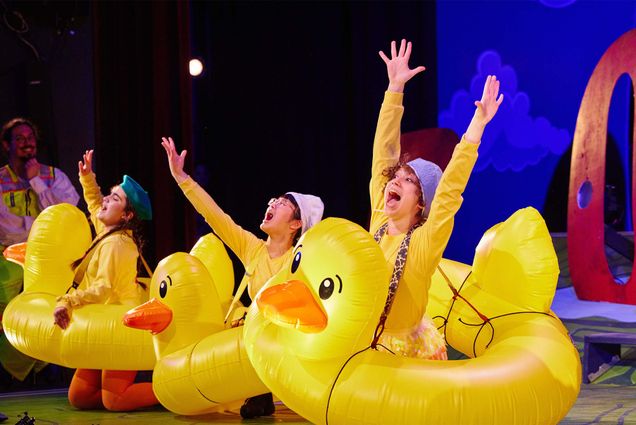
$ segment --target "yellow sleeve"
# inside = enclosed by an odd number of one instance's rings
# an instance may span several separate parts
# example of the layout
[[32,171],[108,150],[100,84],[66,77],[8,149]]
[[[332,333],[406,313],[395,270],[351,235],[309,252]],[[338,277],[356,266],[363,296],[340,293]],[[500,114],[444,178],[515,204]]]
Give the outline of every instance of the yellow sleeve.
[[247,263],[257,250],[264,242],[253,234],[245,230],[235,223],[229,215],[225,214],[208,193],[195,182],[192,178],[189,177],[179,185],[185,195],[194,207],[204,218],[218,236],[237,256],[243,264]]
[[[87,288],[83,290],[79,289],[58,298],[58,306],[69,308],[77,307],[87,304],[105,304],[111,297],[118,299],[117,292],[121,292],[128,285],[135,285],[138,251],[136,246],[129,236],[116,233],[106,238],[99,243],[87,270],[85,278],[88,282]],[[95,261],[96,267],[91,266]]]
[[87,175],[80,175],[79,178],[83,191],[84,199],[87,205],[90,215],[91,220],[97,233],[101,233],[104,229],[103,223],[96,217],[102,206],[103,194],[102,196],[101,190],[97,183],[95,173],[91,173]]
[[424,225],[414,231],[409,249],[407,262],[411,262],[431,274],[437,266],[442,256],[452,232],[454,224],[454,217],[463,202],[462,194],[467,184],[478,155],[478,144],[467,142],[464,137],[455,148],[452,157],[442,176],[434,197],[428,219]]
[[399,161],[400,153],[400,125],[404,109],[402,105],[403,93],[398,93],[387,91],[380,111],[374,140],[372,165],[370,187],[371,213],[371,219],[370,232],[373,234],[386,219],[383,212],[384,202],[383,198],[384,192],[385,177],[382,174],[386,168],[394,165]]

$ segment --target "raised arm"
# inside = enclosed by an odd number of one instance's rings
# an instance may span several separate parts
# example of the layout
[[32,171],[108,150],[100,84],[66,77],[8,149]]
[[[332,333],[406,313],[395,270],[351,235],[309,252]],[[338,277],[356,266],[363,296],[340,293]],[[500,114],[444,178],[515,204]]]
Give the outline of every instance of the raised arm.
[[93,150],[87,150],[83,155],[83,161],[78,161],[78,173],[80,182],[82,186],[84,198],[90,214],[91,221],[95,227],[96,232],[99,233],[103,230],[104,226],[96,217],[102,206],[103,195],[99,186],[92,168]]
[[402,40],[398,51],[395,40],[391,42],[391,58],[387,57],[381,50],[379,54],[386,65],[389,82],[379,116],[374,140],[371,179],[370,185],[371,211],[372,215],[371,220],[372,226],[370,230],[374,231],[374,225],[382,213],[377,210],[383,209],[383,189],[384,179],[382,175],[385,168],[395,165],[398,161],[400,154],[400,125],[403,113],[402,101],[405,84],[416,75],[426,69],[422,65],[410,70],[408,62],[411,54],[411,43]]
[[471,143],[479,143],[483,134],[485,128],[497,112],[499,107],[502,102],[504,97],[503,93],[499,94],[500,81],[493,75],[488,75],[484,87],[482,97],[480,101],[475,101],[476,110],[465,134],[466,140]]
[[254,250],[258,248],[262,242],[256,236],[237,225],[218,205],[209,194],[194,181],[183,169],[187,150],[182,150],[181,155],[177,153],[173,139],[163,137],[162,145],[166,152],[171,174],[187,198],[197,211],[206,221],[223,242],[228,245],[244,264]]
[[388,91],[403,93],[405,84],[412,78],[419,73],[425,70],[425,66],[419,66],[410,70],[408,62],[410,58],[412,47],[411,42],[407,42],[402,38],[399,51],[396,48],[396,41],[391,41],[391,56],[390,60],[382,51],[379,51],[379,55],[385,63],[387,68],[387,73],[389,80]]
[[167,155],[169,168],[172,175],[176,182],[180,184],[186,180],[189,176],[183,171],[185,160],[187,154],[187,150],[183,150],[180,155],[177,153],[173,139],[170,137],[167,138],[163,137],[162,140],[162,145],[165,150]]
[[494,75],[487,77],[481,100],[475,102],[476,109],[472,120],[461,142],[456,146],[452,157],[443,174],[436,191],[427,223],[415,232],[412,243],[423,244],[420,249],[409,251],[409,256],[414,255],[423,256],[416,262],[429,270],[436,268],[442,256],[452,232],[454,224],[454,217],[463,202],[462,196],[477,158],[478,147],[485,128],[494,116],[503,100],[503,94],[499,95],[499,82]]
[[92,150],[87,150],[83,155],[83,160],[78,161],[78,174],[81,176],[85,176],[92,173],[92,159],[94,151]]

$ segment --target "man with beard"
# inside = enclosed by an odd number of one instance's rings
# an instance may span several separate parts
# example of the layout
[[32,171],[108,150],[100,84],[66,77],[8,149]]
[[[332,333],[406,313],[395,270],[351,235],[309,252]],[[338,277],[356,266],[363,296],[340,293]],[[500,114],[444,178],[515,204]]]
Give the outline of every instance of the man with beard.
[[[39,163],[36,157],[37,153],[38,132],[36,126],[29,120],[22,118],[14,118],[6,123],[2,128],[0,135],[2,146],[8,157],[8,164],[0,168],[0,191],[2,198],[0,205],[0,254],[5,246],[26,241],[33,222],[39,213],[48,206],[60,203],[68,203],[76,205],[79,199],[79,195],[65,174],[59,169]],[[37,372],[46,365],[22,354],[10,345],[1,331],[0,333],[0,365],[14,377],[22,381],[33,368]],[[10,280],[0,280],[0,317],[9,300],[18,294],[22,286],[22,280],[18,271],[17,278]],[[5,263],[6,268],[14,266]]]
[[51,166],[40,164],[36,158],[38,137],[37,129],[32,122],[23,118],[14,118],[6,123],[2,128],[1,137],[3,148],[8,156],[9,163],[0,169],[0,185],[3,201],[0,206],[0,244],[7,245],[26,241],[32,224],[36,216],[48,206],[64,202],[76,205],[79,199],[78,194],[66,175],[60,170]]

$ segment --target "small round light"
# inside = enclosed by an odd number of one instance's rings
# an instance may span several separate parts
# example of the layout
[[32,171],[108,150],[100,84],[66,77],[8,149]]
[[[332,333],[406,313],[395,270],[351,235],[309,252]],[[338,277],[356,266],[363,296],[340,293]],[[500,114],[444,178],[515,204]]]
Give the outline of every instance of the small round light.
[[196,77],[200,75],[203,71],[203,64],[201,60],[197,59],[191,59],[189,62],[189,71],[190,75]]

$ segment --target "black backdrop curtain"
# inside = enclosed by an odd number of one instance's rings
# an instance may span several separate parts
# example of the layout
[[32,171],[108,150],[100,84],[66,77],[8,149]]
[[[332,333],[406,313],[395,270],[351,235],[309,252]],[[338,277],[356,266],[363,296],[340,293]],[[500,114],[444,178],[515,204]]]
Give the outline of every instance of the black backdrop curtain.
[[[390,41],[405,38],[415,42],[411,65],[425,65],[428,70],[407,85],[403,131],[437,126],[436,28],[434,2],[102,2],[93,4],[96,93],[96,167],[103,186],[117,183],[124,172],[138,179],[151,192],[155,215],[152,236],[156,261],[174,251],[189,250],[197,234],[210,231],[204,224],[195,229],[193,212],[170,177],[159,142],[162,135],[174,135],[179,149],[189,149],[188,170],[241,226],[263,237],[258,228],[268,199],[289,190],[318,194],[326,202],[325,216],[346,217],[366,227],[369,214],[368,188],[373,135],[380,103],[387,85],[386,68],[376,52],[388,50]],[[190,53],[203,59],[206,69],[192,84],[186,68]],[[189,32],[193,38],[190,52]]]
[[194,132],[198,177],[218,203],[243,227],[264,238],[258,229],[269,198],[288,191],[308,192],[321,196],[326,205],[325,216],[343,216],[366,227],[369,215],[368,181],[370,177],[371,151],[377,116],[387,82],[386,67],[378,55],[379,50],[389,51],[389,41],[405,38],[414,42],[411,65],[425,65],[428,70],[407,85],[403,131],[437,126],[437,96],[435,2],[192,2],[192,26],[193,53],[203,58],[207,66],[206,74],[194,81]]
[[123,174],[130,174],[150,193],[154,212],[154,217],[148,233],[149,244],[146,253],[153,264],[172,252],[190,249],[194,240],[194,210],[184,208],[185,200],[169,173],[163,149],[160,145],[161,136],[171,135],[187,148],[191,142],[191,84],[188,68],[190,53],[189,26],[189,2],[154,2],[97,2],[93,4],[95,96],[96,116],[95,168],[103,191],[112,185],[119,183]]

